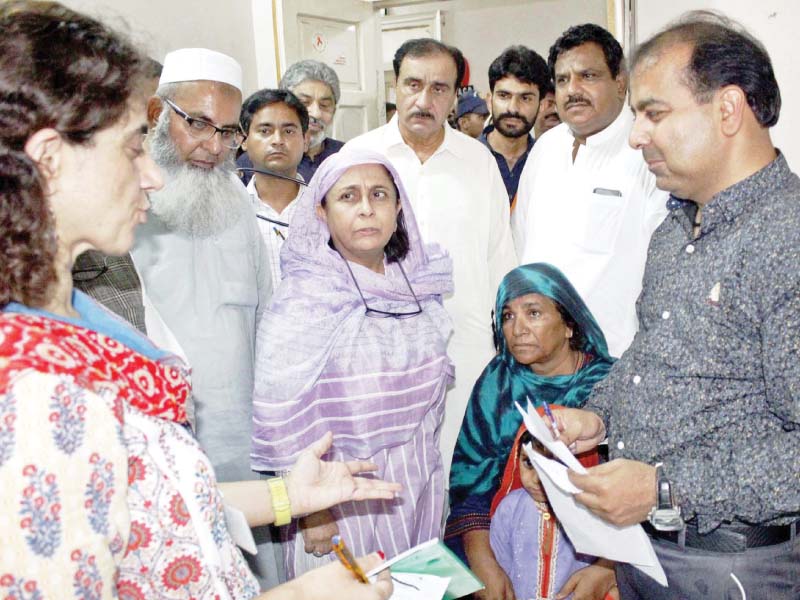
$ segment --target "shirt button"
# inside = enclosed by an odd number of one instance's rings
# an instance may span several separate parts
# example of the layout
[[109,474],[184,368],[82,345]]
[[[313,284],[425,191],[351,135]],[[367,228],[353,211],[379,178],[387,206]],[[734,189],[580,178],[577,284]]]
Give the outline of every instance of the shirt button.
[[625,446],[625,443],[622,441],[618,441],[616,447],[620,450],[624,450]]
[[685,249],[688,254],[692,254],[695,250],[695,248],[693,244],[688,244]]
[[637,385],[641,382],[641,378],[639,375],[635,375],[633,378],[633,382],[636,386]]
[[662,319],[666,320],[670,318],[670,311],[666,310],[662,312]]

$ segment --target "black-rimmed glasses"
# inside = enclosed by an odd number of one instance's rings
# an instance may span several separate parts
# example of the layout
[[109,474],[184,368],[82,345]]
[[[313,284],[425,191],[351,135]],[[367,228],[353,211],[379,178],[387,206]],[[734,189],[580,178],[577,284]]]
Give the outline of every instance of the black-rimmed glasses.
[[215,135],[219,132],[222,145],[230,149],[238,149],[241,145],[246,137],[240,129],[231,127],[221,128],[205,120],[193,117],[188,114],[168,98],[164,100],[172,109],[177,114],[187,123],[190,134],[198,140],[207,141],[211,139]]
[[350,266],[348,261],[340,255],[346,266],[365,307],[365,312],[366,316],[374,318],[409,318],[420,314],[423,310],[421,305],[410,283],[400,262],[398,260],[397,264],[406,283],[417,306],[417,310],[408,312],[398,312],[384,311],[371,308],[368,304]]

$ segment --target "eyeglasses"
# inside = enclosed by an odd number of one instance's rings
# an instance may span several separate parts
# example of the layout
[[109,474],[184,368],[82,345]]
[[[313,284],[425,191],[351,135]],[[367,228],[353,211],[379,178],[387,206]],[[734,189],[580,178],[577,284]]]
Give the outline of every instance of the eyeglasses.
[[207,121],[190,116],[173,102],[169,99],[165,99],[166,103],[187,123],[190,134],[196,139],[206,141],[212,139],[215,134],[219,133],[222,145],[230,149],[238,149],[241,145],[246,137],[242,131],[238,128],[221,128]]
[[340,254],[340,255],[346,266],[365,307],[365,313],[367,317],[378,318],[396,318],[400,319],[413,317],[419,314],[423,311],[422,307],[408,279],[400,262],[398,260],[397,264],[404,279],[412,295],[417,306],[417,310],[408,312],[393,312],[380,310],[369,307],[360,287],[347,260]]
[[96,279],[108,272],[109,268],[107,262],[107,258],[103,257],[103,265],[94,266],[87,268],[72,269],[72,277],[74,282],[88,282]]

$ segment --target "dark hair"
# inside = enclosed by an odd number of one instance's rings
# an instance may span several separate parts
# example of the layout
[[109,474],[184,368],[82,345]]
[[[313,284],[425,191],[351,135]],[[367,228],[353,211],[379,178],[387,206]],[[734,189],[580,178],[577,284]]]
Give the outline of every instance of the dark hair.
[[[397,216],[397,227],[384,248],[384,253],[388,263],[397,262],[405,258],[410,249],[410,243],[402,209]],[[389,175],[398,203],[400,199],[399,191],[395,183],[390,174]],[[326,198],[324,195],[319,203],[325,208],[326,203]],[[329,239],[329,244],[333,249],[333,241]]]
[[114,124],[126,113],[131,95],[138,90],[145,75],[143,57],[131,44],[99,22],[55,3],[14,0],[0,4],[0,162],[0,294],[0,307],[14,300],[35,308],[46,304],[51,289],[57,278],[54,262],[57,251],[55,225],[44,190],[44,180],[36,164],[25,152],[24,146],[31,135],[45,128],[53,128],[70,144],[90,145],[96,133]]
[[554,303],[566,327],[572,330],[572,336],[569,340],[569,345],[571,350],[580,351],[584,349],[586,341],[583,333],[575,319],[572,316],[559,302],[553,300]]
[[588,23],[571,27],[560,36],[549,50],[548,63],[551,73],[555,78],[555,65],[558,58],[562,53],[587,43],[595,43],[601,47],[608,67],[612,77],[616,78],[624,68],[624,60],[622,47],[612,34],[605,29],[597,25]]
[[515,45],[506,49],[491,63],[488,73],[490,89],[493,93],[496,82],[508,76],[512,76],[524,83],[532,84],[538,87],[540,96],[544,96],[544,91],[550,80],[550,73],[547,65],[543,58],[536,52],[522,45]]
[[406,56],[415,57],[424,57],[436,54],[445,54],[450,56],[455,62],[457,73],[456,81],[454,83],[454,88],[456,89],[461,86],[466,69],[466,64],[463,55],[459,49],[455,47],[447,45],[437,40],[429,38],[420,38],[407,41],[401,45],[396,52],[393,59],[393,67],[395,76],[399,77],[400,68],[403,60]]
[[517,447],[520,459],[524,454],[523,446],[529,443],[533,446],[533,450],[538,453],[548,457],[552,457],[552,454],[545,448],[543,444],[532,435],[529,430],[525,429],[520,435]]
[[256,113],[266,106],[278,103],[283,103],[295,111],[299,120],[303,134],[307,132],[309,124],[309,117],[307,109],[302,103],[291,91],[283,89],[262,89],[249,96],[243,103],[240,118],[240,125],[244,133],[248,134],[252,120]]
[[158,78],[161,76],[163,69],[163,65],[158,61],[154,59],[150,58],[145,58],[145,76],[149,78]]
[[689,44],[692,48],[692,53],[684,73],[684,83],[692,92],[697,103],[707,103],[717,90],[728,85],[738,86],[745,93],[748,104],[760,124],[765,127],[772,127],[778,122],[781,105],[781,96],[769,55],[762,44],[737,23],[720,14],[710,11],[693,11],[686,14],[637,48],[632,59],[632,68],[648,56],[662,52],[676,44]]

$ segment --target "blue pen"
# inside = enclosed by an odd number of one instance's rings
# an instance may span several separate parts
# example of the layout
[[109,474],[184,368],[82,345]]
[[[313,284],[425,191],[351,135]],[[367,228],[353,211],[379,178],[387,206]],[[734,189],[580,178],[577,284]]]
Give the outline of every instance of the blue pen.
[[554,437],[554,439],[559,439],[560,435],[556,420],[548,404],[545,401],[543,404],[544,411],[550,422]]

